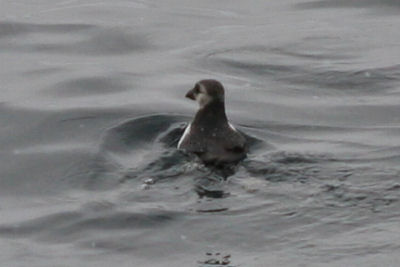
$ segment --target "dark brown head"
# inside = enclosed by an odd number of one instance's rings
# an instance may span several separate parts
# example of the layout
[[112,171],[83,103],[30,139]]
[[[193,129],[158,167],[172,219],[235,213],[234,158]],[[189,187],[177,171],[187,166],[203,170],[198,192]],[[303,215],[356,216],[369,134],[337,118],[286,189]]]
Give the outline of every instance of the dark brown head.
[[195,100],[199,103],[200,108],[201,108],[214,101],[217,101],[224,102],[224,89],[221,83],[216,80],[208,79],[206,80],[202,80],[196,83],[194,88],[187,92],[186,97],[190,99]]

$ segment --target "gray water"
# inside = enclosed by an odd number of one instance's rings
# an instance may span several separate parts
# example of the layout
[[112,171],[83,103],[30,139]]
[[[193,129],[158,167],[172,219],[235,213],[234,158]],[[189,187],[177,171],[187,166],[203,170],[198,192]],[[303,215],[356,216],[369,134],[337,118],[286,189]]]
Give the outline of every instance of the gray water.
[[[400,258],[400,166],[400,2],[393,0],[354,0],[212,1],[145,0],[139,1],[49,0],[31,1],[1,1],[0,40],[0,258],[1,266],[275,266],[399,266]],[[176,142],[197,106],[183,97],[196,81],[205,78],[219,79],[225,86],[227,113],[232,123],[246,135],[251,145],[248,158],[238,165],[234,174],[225,179],[175,149]]]

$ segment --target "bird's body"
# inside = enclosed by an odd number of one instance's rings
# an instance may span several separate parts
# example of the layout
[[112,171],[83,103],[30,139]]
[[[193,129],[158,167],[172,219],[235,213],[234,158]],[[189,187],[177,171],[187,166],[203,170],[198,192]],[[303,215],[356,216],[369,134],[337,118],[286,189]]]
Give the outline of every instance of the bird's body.
[[247,148],[246,145],[246,140],[243,135],[239,132],[229,123],[225,112],[224,97],[224,89],[221,83],[215,80],[203,80],[198,82],[194,88],[187,93],[186,97],[197,101],[200,107],[191,123],[187,127],[178,144],[178,149],[193,153],[199,156],[206,164],[220,165],[220,164],[237,162],[246,157]]

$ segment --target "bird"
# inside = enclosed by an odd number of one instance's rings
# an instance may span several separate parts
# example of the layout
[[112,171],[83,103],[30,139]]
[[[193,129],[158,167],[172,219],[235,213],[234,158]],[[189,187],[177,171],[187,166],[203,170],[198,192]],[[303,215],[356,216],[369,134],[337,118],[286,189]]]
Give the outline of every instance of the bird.
[[197,82],[194,87],[186,93],[185,97],[198,102],[199,108],[193,119],[186,128],[178,143],[177,149],[187,152],[195,154],[207,165],[219,166],[231,163],[237,163],[246,157],[247,153],[247,148],[246,139],[243,134],[238,131],[228,120],[225,110],[225,91],[223,86],[219,81],[212,79],[205,79]]

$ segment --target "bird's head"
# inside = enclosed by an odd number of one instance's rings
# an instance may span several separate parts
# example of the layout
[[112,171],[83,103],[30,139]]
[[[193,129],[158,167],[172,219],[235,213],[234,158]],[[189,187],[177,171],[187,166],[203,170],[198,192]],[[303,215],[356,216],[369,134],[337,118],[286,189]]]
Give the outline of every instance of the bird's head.
[[221,83],[215,80],[209,79],[207,80],[202,80],[196,83],[193,89],[189,90],[185,96],[190,99],[197,101],[199,104],[200,108],[202,108],[210,103],[214,101],[219,101],[224,102],[224,89]]

